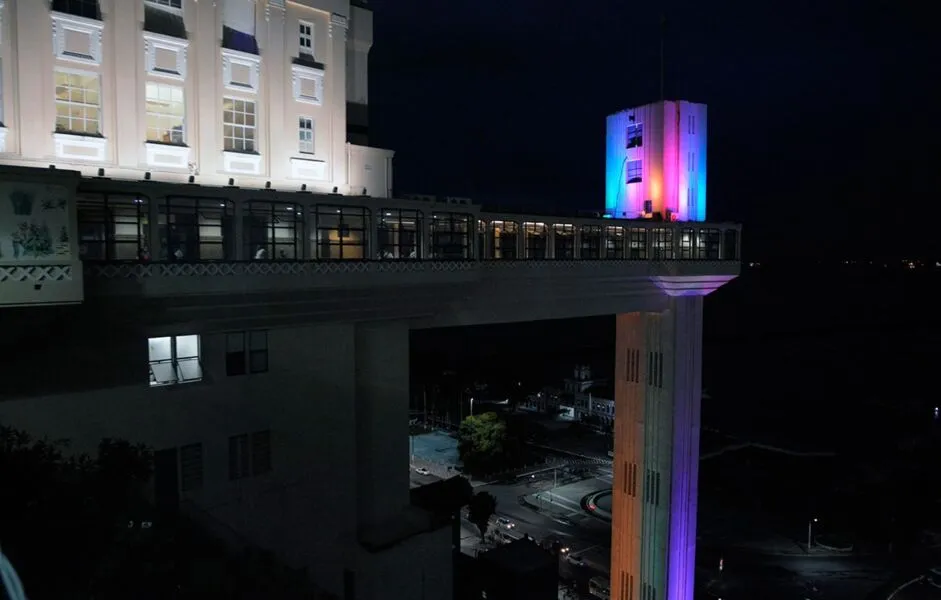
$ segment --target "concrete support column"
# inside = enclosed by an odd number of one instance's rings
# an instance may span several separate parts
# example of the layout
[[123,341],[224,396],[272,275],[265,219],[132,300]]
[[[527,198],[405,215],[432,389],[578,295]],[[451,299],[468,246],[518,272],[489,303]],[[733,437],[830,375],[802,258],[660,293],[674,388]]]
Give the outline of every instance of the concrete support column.
[[691,600],[693,596],[701,392],[702,296],[672,298],[668,309],[661,313],[634,313],[617,315],[615,387],[615,430],[611,581],[613,598],[664,598],[670,600]]
[[408,451],[409,356],[409,328],[406,322],[356,324],[355,334],[357,509],[360,530],[399,519],[409,504]]

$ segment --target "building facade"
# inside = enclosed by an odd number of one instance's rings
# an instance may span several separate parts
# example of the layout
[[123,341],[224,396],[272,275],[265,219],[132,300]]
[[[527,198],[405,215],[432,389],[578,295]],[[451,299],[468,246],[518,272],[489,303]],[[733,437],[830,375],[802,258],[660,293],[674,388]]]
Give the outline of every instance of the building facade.
[[706,168],[707,112],[706,105],[683,101],[665,101],[623,110],[607,117],[605,184],[606,190],[606,214],[616,218],[654,218],[669,221],[706,221]]
[[94,177],[102,168],[107,177],[184,183],[192,176],[197,184],[287,189],[391,196],[393,152],[367,146],[368,56],[372,41],[372,12],[346,0],[220,0],[200,3],[195,0],[3,0],[0,4],[0,98],[0,156],[5,164],[73,169]]
[[[674,503],[650,507],[616,492],[612,578],[615,591],[621,576],[638,599],[642,583],[682,599],[692,580],[672,557],[683,547],[691,570],[696,516],[678,499],[695,497],[695,471],[684,468],[694,450],[698,381],[702,297],[739,274],[740,225],[655,217],[654,213],[605,219],[488,212],[467,199],[391,198],[391,152],[362,146],[367,121],[349,115],[365,106],[369,11],[346,2],[255,0],[1,0],[0,15],[3,123],[0,159],[0,304],[4,319],[5,384],[0,389],[0,422],[54,439],[70,438],[74,451],[94,451],[102,437],[124,438],[155,449],[154,500],[238,534],[308,572],[315,584],[335,595],[356,598],[451,598],[450,532],[410,502],[408,476],[409,330],[618,314],[617,422],[626,428],[616,443],[615,484],[636,492],[637,473],[655,472],[672,484]],[[639,382],[664,382],[653,392]],[[634,517],[658,524],[641,529]]]

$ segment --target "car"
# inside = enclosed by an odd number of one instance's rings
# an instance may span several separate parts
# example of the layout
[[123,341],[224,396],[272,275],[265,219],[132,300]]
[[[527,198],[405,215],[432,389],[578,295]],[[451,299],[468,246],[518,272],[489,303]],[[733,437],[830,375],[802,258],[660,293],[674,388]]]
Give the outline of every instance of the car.
[[582,557],[572,554],[566,554],[565,557],[566,561],[575,566],[584,567],[585,563]]
[[416,473],[423,476],[427,476],[430,475],[430,470],[424,467],[419,467],[415,469]]
[[504,517],[499,517],[496,521],[498,525],[502,527],[507,529],[511,529],[515,527],[515,523]]

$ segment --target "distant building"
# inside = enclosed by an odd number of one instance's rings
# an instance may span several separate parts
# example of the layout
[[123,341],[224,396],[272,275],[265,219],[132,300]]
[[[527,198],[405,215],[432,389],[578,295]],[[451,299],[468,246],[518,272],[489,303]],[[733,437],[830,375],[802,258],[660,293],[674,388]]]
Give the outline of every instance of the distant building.
[[480,584],[487,600],[558,600],[558,558],[529,539],[524,538],[497,548],[478,556],[478,572]]

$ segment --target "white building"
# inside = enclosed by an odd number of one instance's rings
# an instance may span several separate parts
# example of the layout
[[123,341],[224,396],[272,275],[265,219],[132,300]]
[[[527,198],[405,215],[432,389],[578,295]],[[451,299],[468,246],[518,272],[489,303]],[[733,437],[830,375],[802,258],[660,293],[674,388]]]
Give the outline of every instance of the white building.
[[[103,437],[123,438],[155,448],[154,500],[231,529],[307,573],[320,588],[356,600],[452,597],[450,530],[410,503],[408,473],[409,331],[413,329],[618,314],[617,408],[659,441],[660,455],[646,457],[634,431],[616,457],[615,489],[627,489],[621,473],[647,470],[685,490],[696,483],[692,452],[671,464],[668,441],[694,449],[701,327],[702,297],[738,275],[740,226],[728,223],[490,213],[466,199],[391,199],[391,152],[347,143],[363,136],[370,12],[341,0],[53,0],[0,0],[3,144],[0,159],[0,306],[4,312],[4,379],[0,391],[0,422],[54,439],[70,438],[73,450],[93,452]],[[657,504],[657,545],[641,544],[640,529],[623,530],[625,510],[640,511],[640,501],[615,494],[614,573],[640,598],[641,582],[685,599],[692,576],[671,574],[692,564],[695,533],[694,493],[683,495],[683,511]],[[676,406],[646,420],[640,411],[655,385],[657,406]],[[687,553],[667,562],[661,527],[673,524],[668,544]]]
[[363,194],[388,198],[392,189],[391,151],[364,146],[368,89],[367,59],[372,41],[372,12],[347,0],[52,0],[0,0],[0,99],[0,155],[4,164],[79,170],[90,177],[102,169],[109,178],[185,182],[193,174],[199,184],[284,189]]

